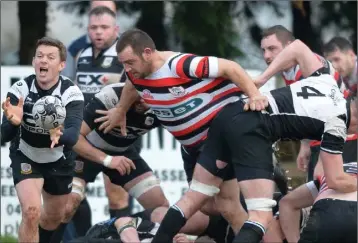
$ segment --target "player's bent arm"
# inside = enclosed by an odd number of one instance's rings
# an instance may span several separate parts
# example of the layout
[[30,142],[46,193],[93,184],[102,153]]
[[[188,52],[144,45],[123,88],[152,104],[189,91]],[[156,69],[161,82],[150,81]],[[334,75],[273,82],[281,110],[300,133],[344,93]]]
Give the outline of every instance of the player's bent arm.
[[318,190],[313,186],[312,188],[312,182],[302,185],[286,195],[280,200],[279,205],[279,219],[281,227],[286,238],[288,242],[298,242],[300,234],[300,213],[301,209],[310,206],[314,204],[314,199],[318,193]]
[[[20,126],[16,126],[14,125],[6,118],[5,114],[3,114],[1,126],[1,143],[8,142],[12,140],[17,134]],[[16,105],[18,104],[19,100],[16,96],[11,93],[8,93],[6,98],[10,97],[10,103],[15,106]]]
[[317,70],[323,67],[322,63],[310,49],[309,47],[299,40],[295,40],[280,52],[277,56],[263,73],[259,76],[258,81],[261,85],[265,84],[271,77],[278,73],[286,70],[298,64],[302,73],[303,77],[308,77]]
[[89,143],[85,137],[89,134],[92,130],[84,120],[82,123],[79,138],[76,144],[74,145],[73,150],[82,157],[91,161],[101,164],[103,164],[104,159],[106,158],[107,154],[96,148]]
[[234,83],[246,94],[250,97],[251,97],[261,93],[260,92],[256,86],[254,82],[245,71],[238,63],[226,59],[218,58],[218,72],[217,76],[226,78],[230,80]]
[[344,172],[343,167],[343,161],[342,154],[334,154],[326,152],[321,149],[320,153],[324,174],[326,178],[326,183],[328,188],[336,190],[345,193],[353,192],[357,191],[357,178]]
[[123,88],[119,103],[116,106],[117,109],[119,109],[125,113],[129,110],[132,105],[139,97],[139,95],[137,91],[131,81],[127,79]]
[[84,102],[83,100],[75,100],[77,101],[73,101],[66,105],[66,117],[64,123],[64,127],[63,134],[60,138],[59,141],[59,145],[65,145],[69,147],[70,148],[74,146],[77,142],[79,138],[79,135],[83,118],[83,114]]

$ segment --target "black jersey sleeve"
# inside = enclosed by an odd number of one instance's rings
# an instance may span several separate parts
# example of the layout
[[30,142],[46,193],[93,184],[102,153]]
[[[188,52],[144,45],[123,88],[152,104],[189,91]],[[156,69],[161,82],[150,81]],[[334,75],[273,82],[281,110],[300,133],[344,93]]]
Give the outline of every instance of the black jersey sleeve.
[[[3,114],[1,126],[1,143],[3,143],[11,141],[17,134],[20,126],[16,126],[11,123],[6,117],[5,114]],[[9,92],[6,96],[10,98],[10,103],[15,106],[16,105],[18,104],[19,100],[15,95]]]
[[93,121],[97,118],[102,117],[102,115],[97,113],[96,114],[96,110],[107,110],[105,106],[100,100],[95,97],[93,98],[92,98],[86,106],[84,110],[84,120],[86,123],[91,129],[92,130],[96,129],[101,123],[96,123]]
[[64,127],[63,134],[60,138],[59,143],[59,145],[65,145],[69,147],[73,147],[77,142],[78,140],[82,122],[83,118],[83,114],[84,102],[83,100],[75,100],[77,101],[73,101],[66,105],[66,118],[64,123]]
[[322,135],[321,146],[321,150],[322,150],[328,153],[335,154],[341,154],[343,153],[343,149],[347,135],[347,126],[345,122],[345,120],[343,116],[337,116],[339,117],[334,117],[329,120],[325,123],[323,137]]

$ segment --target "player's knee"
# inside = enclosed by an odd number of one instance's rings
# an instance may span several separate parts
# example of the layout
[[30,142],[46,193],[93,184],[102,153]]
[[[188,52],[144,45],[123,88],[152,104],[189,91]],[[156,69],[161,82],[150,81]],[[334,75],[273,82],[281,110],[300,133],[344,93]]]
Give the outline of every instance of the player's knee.
[[22,209],[22,215],[23,219],[26,224],[35,224],[35,225],[39,223],[40,218],[41,214],[41,207],[39,206],[28,206]]
[[[129,195],[137,199],[142,195],[147,192],[157,187],[160,188],[160,181],[158,178],[153,175],[152,175],[145,178],[135,185],[128,191]],[[165,198],[162,199],[166,200]],[[164,201],[163,202],[164,204]]]

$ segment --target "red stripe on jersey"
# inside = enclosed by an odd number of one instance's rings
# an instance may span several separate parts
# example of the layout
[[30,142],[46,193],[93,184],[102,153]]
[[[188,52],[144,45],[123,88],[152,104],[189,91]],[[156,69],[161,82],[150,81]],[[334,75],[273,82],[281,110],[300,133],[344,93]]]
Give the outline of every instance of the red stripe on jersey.
[[295,77],[295,81],[297,81],[301,78],[302,74],[301,70],[299,69],[296,74]]
[[197,77],[206,78],[209,76],[209,58],[207,57],[203,57],[199,62],[197,68],[195,72],[195,74]]
[[334,75],[334,79],[337,81],[339,81],[340,77],[339,73],[336,71],[335,71]]
[[[199,128],[213,118],[223,107],[221,107],[215,110],[203,119],[199,121],[193,125],[183,130],[175,132],[173,132],[171,133],[175,136],[182,136],[187,134]],[[214,102],[219,99],[231,93],[237,92],[238,88],[232,88],[215,96],[211,102],[210,103]]]
[[177,132],[172,132],[172,135],[176,137],[178,136],[182,136],[187,134],[195,130],[200,128],[201,127],[209,121],[213,119],[216,115],[222,108],[222,107],[217,109],[204,118],[198,122],[187,128],[183,130],[181,130]]
[[178,86],[189,82],[193,80],[192,79],[176,78],[162,78],[160,79],[151,80],[149,79],[134,79],[133,82],[134,84],[151,87],[157,87]]
[[188,98],[201,93],[205,93],[208,90],[216,86],[226,79],[221,78],[217,78],[217,79],[198,89],[182,97],[169,100],[160,100],[144,99],[144,100],[147,104],[156,105],[172,105],[180,102]]
[[287,86],[288,86],[294,83],[296,81],[294,80],[288,80],[284,78],[284,80]]
[[176,72],[179,77],[187,77],[185,73],[184,72],[184,65],[183,65],[185,61],[188,57],[193,56],[192,54],[187,54],[180,58],[176,66]]

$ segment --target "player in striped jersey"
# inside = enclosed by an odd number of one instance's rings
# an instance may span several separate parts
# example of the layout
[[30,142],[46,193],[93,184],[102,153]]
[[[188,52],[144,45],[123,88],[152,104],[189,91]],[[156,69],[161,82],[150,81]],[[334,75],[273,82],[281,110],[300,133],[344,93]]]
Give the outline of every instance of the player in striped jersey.
[[[126,112],[131,105],[140,95],[156,115],[162,124],[184,147],[189,149],[200,150],[205,141],[211,123],[214,118],[225,105],[240,99],[241,91],[246,93],[251,99],[247,108],[254,110],[261,110],[265,108],[267,99],[263,98],[251,79],[237,63],[228,60],[215,57],[206,57],[168,51],[157,51],[153,40],[143,31],[135,29],[124,32],[117,43],[117,50],[119,61],[123,63],[129,79],[126,83],[119,103],[115,108],[110,110],[96,122],[103,122],[100,128],[107,132],[117,125],[121,127],[122,134],[126,134],[125,128]],[[226,180],[219,195],[222,199],[217,205],[226,203],[224,207],[217,209],[227,217],[231,217],[230,223],[237,229],[242,222],[240,215],[232,216],[233,212],[238,214],[237,208],[239,195],[232,196],[231,191],[237,191],[237,185],[231,170],[222,174],[222,179]],[[193,171],[186,170],[187,177],[191,179]],[[191,181],[191,185],[195,185],[197,181]],[[230,198],[225,198],[225,192]],[[193,164],[188,166],[194,168]],[[221,158],[224,162],[226,158]],[[246,214],[244,210],[240,211]]]
[[[83,116],[82,112],[84,103],[84,98],[81,92],[73,82],[65,77],[59,75],[65,65],[66,55],[66,48],[60,41],[46,37],[37,42],[35,55],[33,59],[35,74],[17,82],[12,86],[7,95],[7,101],[3,102],[4,116],[1,126],[2,140],[9,141],[15,137],[20,130],[20,140],[17,151],[10,152],[11,164],[14,182],[21,207],[22,219],[19,230],[19,242],[50,242],[52,233],[60,223],[65,211],[65,205],[72,188],[72,183],[74,163],[70,158],[72,146],[77,142]],[[61,100],[66,109],[66,117],[61,135],[61,127],[50,130],[43,129],[35,124],[32,115],[32,109],[35,102],[40,98],[49,95],[56,96]],[[44,204],[41,213],[41,194]],[[54,148],[50,148],[51,144],[55,144]]]
[[[342,81],[338,72],[334,68],[331,63],[322,57],[312,52],[305,44],[300,41],[295,39],[291,32],[281,25],[276,25],[263,31],[261,43],[261,47],[263,51],[263,55],[266,62],[269,66],[277,58],[282,58],[277,56],[288,47],[291,51],[287,53],[291,58],[289,63],[282,63],[282,71],[282,75],[287,86],[303,79],[320,67],[322,72],[331,74],[337,81],[338,85],[342,86]],[[308,180],[312,180],[315,166],[316,166],[320,149],[320,145],[319,141],[311,141],[309,144],[308,141],[301,141],[301,147],[297,159],[298,170],[307,171],[308,166]],[[357,158],[357,135],[349,135],[347,141],[343,155],[344,157],[344,161],[351,161]],[[263,74],[258,77],[256,81],[259,85],[263,85],[272,75],[276,74],[271,65]],[[297,61],[302,59],[307,60],[298,65]]]
[[[313,181],[311,181],[297,188],[285,196],[280,202],[280,223],[288,242],[311,242],[357,242],[357,191],[345,193],[332,189],[327,186],[327,179],[325,175],[320,175]],[[299,214],[299,209],[313,205],[309,218],[306,225],[301,234],[294,222],[297,218]],[[357,162],[351,162],[343,165],[344,172],[356,178],[357,176]]]

